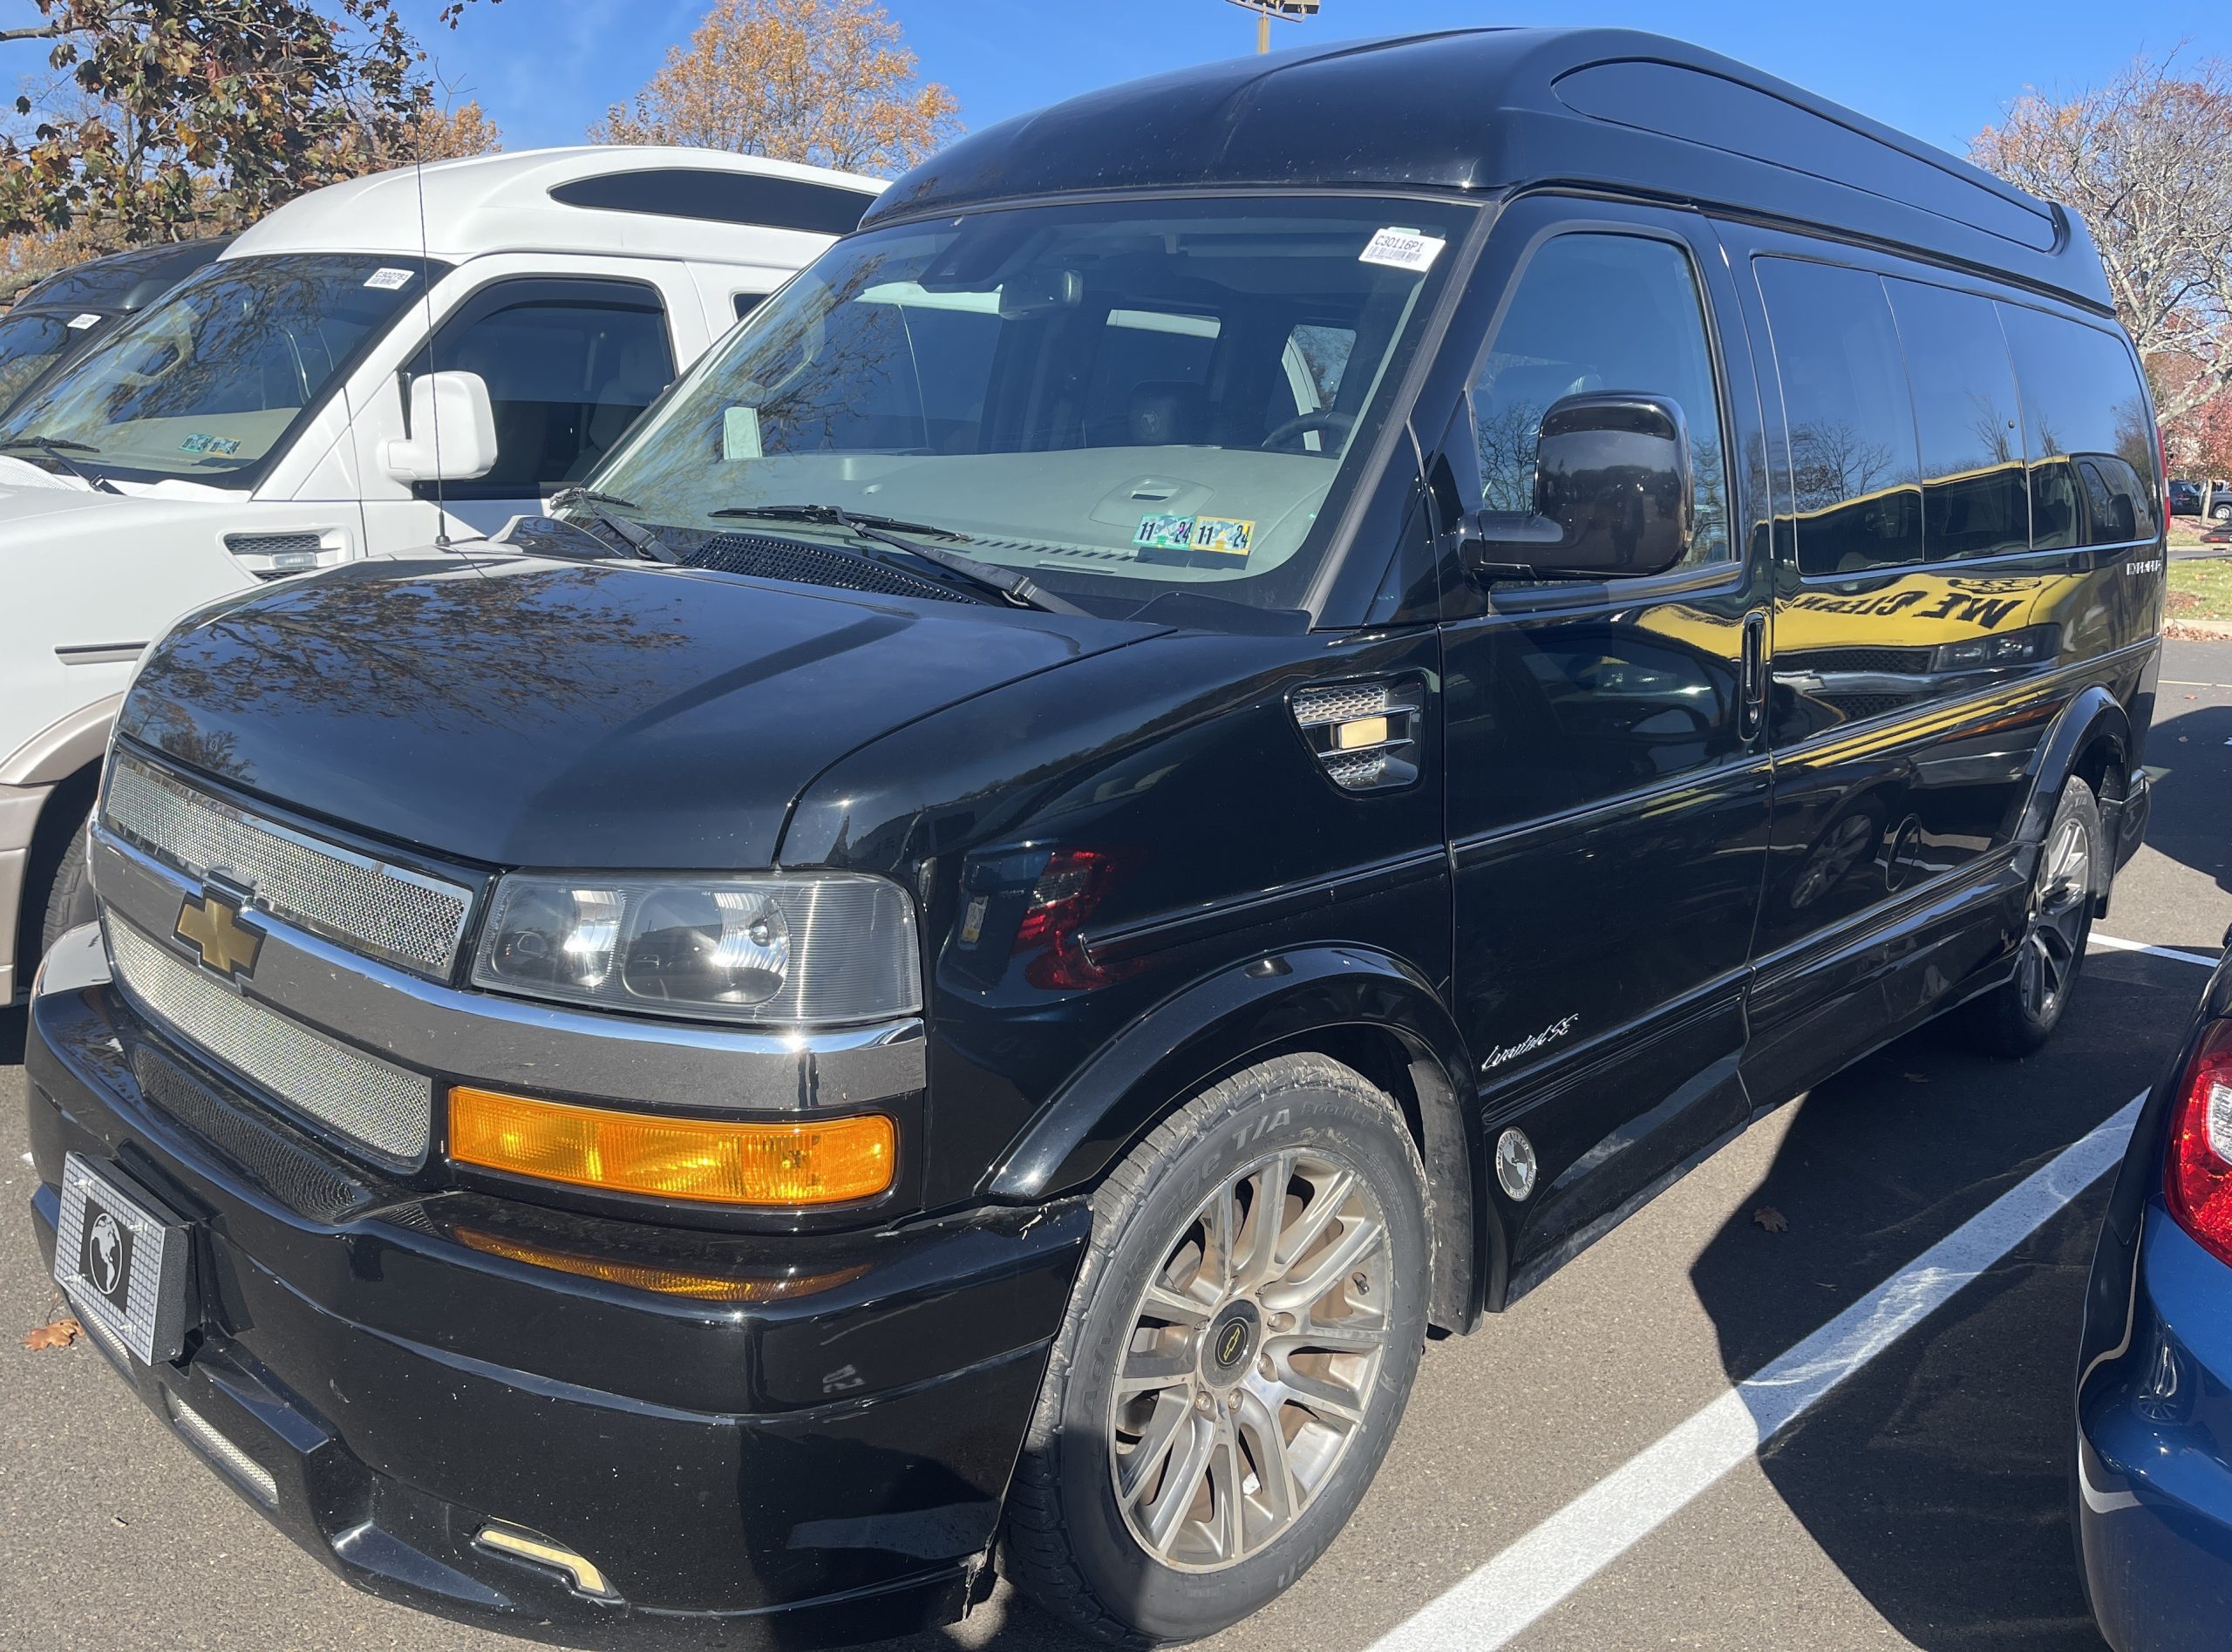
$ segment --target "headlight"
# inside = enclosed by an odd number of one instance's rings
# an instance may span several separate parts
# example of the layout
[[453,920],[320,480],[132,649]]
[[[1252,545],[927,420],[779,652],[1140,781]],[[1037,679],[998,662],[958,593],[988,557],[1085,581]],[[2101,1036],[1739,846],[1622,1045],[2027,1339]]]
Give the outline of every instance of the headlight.
[[482,989],[643,1013],[788,1024],[867,1020],[918,1011],[922,997],[912,904],[901,887],[882,878],[851,874],[772,874],[730,878],[630,879],[519,874],[500,880],[476,956],[472,979]]

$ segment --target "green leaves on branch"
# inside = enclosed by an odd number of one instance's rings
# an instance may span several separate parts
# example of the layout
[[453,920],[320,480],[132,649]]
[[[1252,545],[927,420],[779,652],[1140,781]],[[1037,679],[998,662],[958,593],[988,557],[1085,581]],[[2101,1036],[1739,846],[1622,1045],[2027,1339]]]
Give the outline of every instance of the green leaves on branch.
[[[412,158],[414,140],[440,119],[421,51],[389,0],[33,0],[39,23],[0,32],[0,44],[51,39],[46,61],[58,78],[44,94],[16,99],[18,115],[37,119],[30,133],[0,139],[0,235],[68,233],[87,253],[238,229],[303,191]],[[455,0],[438,17],[453,28],[466,0]]]

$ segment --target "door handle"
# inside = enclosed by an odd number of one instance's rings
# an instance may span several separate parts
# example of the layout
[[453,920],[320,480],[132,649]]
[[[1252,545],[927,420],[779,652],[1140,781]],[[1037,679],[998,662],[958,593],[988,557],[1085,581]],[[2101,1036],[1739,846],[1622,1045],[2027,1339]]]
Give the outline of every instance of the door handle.
[[1756,738],[1764,724],[1766,688],[1766,676],[1764,649],[1766,613],[1755,610],[1745,616],[1743,626],[1740,681],[1741,710],[1739,716],[1742,737],[1747,740]]

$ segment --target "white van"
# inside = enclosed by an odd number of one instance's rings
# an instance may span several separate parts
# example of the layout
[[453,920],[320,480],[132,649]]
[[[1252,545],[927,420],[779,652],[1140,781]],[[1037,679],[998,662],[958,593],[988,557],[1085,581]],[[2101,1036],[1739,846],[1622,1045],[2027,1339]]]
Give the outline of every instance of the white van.
[[857,222],[880,180],[691,148],[580,147],[478,156],[330,186],[280,209],[0,421],[0,1005],[25,989],[50,920],[71,920],[86,902],[78,844],[114,708],[140,652],[181,612],[244,583],[490,530],[582,475],[683,368],[775,287]]

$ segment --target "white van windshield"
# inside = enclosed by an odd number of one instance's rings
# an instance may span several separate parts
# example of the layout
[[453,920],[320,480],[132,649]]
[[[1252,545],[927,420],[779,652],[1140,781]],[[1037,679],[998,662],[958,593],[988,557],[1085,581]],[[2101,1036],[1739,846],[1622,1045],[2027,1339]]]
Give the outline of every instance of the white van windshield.
[[[683,545],[700,534],[843,539],[854,531],[831,513],[897,520],[970,558],[1017,571],[1066,598],[1129,609],[1181,585],[1262,607],[1299,607],[1351,485],[1472,209],[1453,202],[1285,196],[1269,199],[1078,203],[997,210],[868,231],[842,241],[765,304],[689,376],[595,474],[586,506],[676,532]],[[719,547],[694,560],[724,565]]]
[[52,468],[66,455],[68,466],[90,474],[147,479],[180,476],[237,486],[281,446],[286,432],[364,344],[407,303],[424,295],[427,276],[416,259],[306,253],[222,261],[207,266],[0,419],[0,452]]

